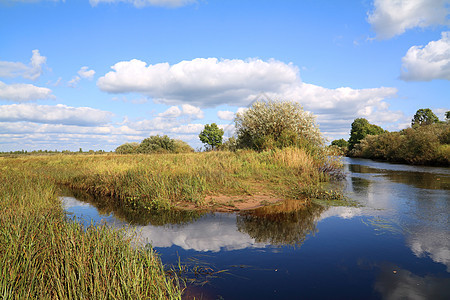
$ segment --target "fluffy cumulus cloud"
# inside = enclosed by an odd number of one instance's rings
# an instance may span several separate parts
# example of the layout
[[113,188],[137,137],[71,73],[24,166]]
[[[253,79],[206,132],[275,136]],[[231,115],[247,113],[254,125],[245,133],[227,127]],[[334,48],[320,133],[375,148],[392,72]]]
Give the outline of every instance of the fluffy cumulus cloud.
[[31,84],[6,84],[0,81],[0,100],[5,100],[17,102],[23,102],[42,99],[49,99],[54,98],[50,89],[42,87],[38,87]]
[[39,123],[52,124],[74,125],[85,126],[94,126],[103,124],[107,124],[112,116],[112,113],[87,107],[72,107],[60,104],[52,106],[50,105],[24,104],[13,104],[11,105],[4,105],[0,106],[0,122],[17,122],[22,121]]
[[89,0],[89,1],[92,6],[96,6],[100,3],[120,3],[118,2],[130,3],[134,5],[136,7],[140,8],[148,6],[153,6],[170,7],[172,8],[179,7],[198,2],[195,0]]
[[441,79],[450,80],[450,32],[443,32],[440,40],[432,41],[425,46],[414,46],[410,48],[402,59],[402,70],[401,79],[408,81],[429,81],[435,79]]
[[376,33],[377,39],[388,39],[405,32],[406,30],[418,27],[422,28],[434,25],[448,25],[449,21],[447,17],[450,11],[450,0],[374,0],[374,10],[368,16],[368,20]]
[[17,77],[21,76],[24,78],[34,80],[38,78],[42,73],[42,67],[46,62],[46,57],[40,55],[39,50],[32,50],[32,56],[28,65],[20,62],[16,62],[0,61],[0,77]]
[[[172,105],[189,104],[198,107],[213,107],[225,104],[238,107],[245,107],[262,96],[274,99],[287,99],[300,102],[306,109],[318,115],[319,121],[325,128],[325,133],[332,133],[338,135],[348,131],[350,124],[355,117],[366,117],[372,122],[396,122],[404,115],[400,112],[393,112],[389,110],[389,106],[385,99],[396,97],[397,89],[388,87],[361,89],[355,89],[348,87],[330,89],[301,81],[298,68],[293,65],[274,60],[263,61],[259,59],[237,60],[231,60],[212,58],[199,58],[189,61],[183,61],[177,64],[171,65],[167,63],[152,64],[148,65],[144,62],[139,60],[123,61],[112,66],[112,71],[98,79],[97,85],[103,91],[116,94],[123,93],[139,93],[153,99],[156,102]],[[175,106],[163,114],[167,116],[180,116],[181,110]],[[217,116],[224,120],[231,120],[233,112],[229,111],[220,111]],[[337,127],[335,121],[339,123]]]
[[112,66],[113,70],[98,80],[97,85],[101,90],[111,93],[121,93],[134,92],[141,93],[153,98],[155,101],[168,104],[176,104],[189,103],[196,106],[205,107],[213,107],[225,103],[235,105],[248,104],[253,100],[254,96],[265,90],[278,91],[286,84],[291,84],[298,79],[298,69],[292,65],[272,60],[266,62],[258,59],[246,60],[220,60],[216,58],[198,58],[191,61],[183,61],[172,66],[167,63],[161,63],[147,66],[145,62],[139,60],[123,61]]

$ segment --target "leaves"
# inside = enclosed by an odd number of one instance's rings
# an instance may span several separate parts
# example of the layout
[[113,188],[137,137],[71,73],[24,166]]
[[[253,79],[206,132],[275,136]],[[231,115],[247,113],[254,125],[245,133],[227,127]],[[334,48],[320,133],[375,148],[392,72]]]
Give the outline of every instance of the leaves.
[[205,144],[206,148],[211,148],[212,150],[216,148],[218,146],[222,144],[222,142],[224,131],[218,127],[216,123],[212,123],[211,125],[207,124],[205,125],[204,129],[199,135],[201,142]]

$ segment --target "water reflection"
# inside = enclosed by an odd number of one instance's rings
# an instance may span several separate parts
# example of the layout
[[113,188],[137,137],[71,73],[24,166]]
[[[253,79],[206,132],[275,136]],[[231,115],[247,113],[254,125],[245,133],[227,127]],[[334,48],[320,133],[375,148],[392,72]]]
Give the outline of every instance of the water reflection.
[[274,245],[285,245],[290,244],[301,245],[309,234],[315,234],[317,222],[322,212],[326,209],[322,206],[313,204],[306,207],[298,201],[292,200],[286,201],[278,205],[259,208],[251,212],[241,213],[237,218],[237,227],[240,232],[244,232],[257,241],[261,243],[268,243]]
[[391,264],[386,264],[381,267],[381,269],[375,283],[375,290],[381,294],[383,299],[448,299],[450,292],[450,278],[442,278],[430,275],[419,276],[407,270],[395,266]]
[[194,221],[204,215],[204,212],[179,210],[160,210],[156,211],[146,210],[139,210],[119,204],[115,199],[107,197],[95,197],[85,192],[78,190],[70,190],[61,186],[60,194],[63,198],[63,204],[66,209],[73,206],[77,203],[79,206],[90,207],[94,208],[89,212],[85,212],[86,215],[95,221],[99,221],[99,219],[109,222],[105,217],[108,216],[112,217],[120,223],[126,223],[132,225],[149,225],[160,226],[176,224],[183,225]]
[[268,243],[261,242],[245,233],[239,231],[236,227],[236,217],[234,214],[222,213],[209,214],[202,217],[195,222],[181,226],[171,226],[168,228],[152,226],[137,226],[136,228],[140,238],[140,242],[144,244],[151,243],[153,247],[160,248],[168,248],[176,245],[184,250],[192,250],[200,252],[204,252],[209,251],[214,252],[267,247]]
[[[150,243],[161,253],[164,263],[172,264],[198,256],[218,269],[233,269],[232,275],[216,279],[207,289],[215,300],[220,294],[229,299],[292,299],[301,289],[303,298],[353,298],[366,299],[373,298],[450,299],[450,194],[449,189],[450,169],[396,165],[362,160],[346,159],[347,179],[335,185],[343,188],[350,199],[357,201],[361,205],[354,207],[326,207],[315,205],[304,208],[299,202],[291,201],[238,214],[216,213],[207,214],[180,212],[147,212],[140,214],[130,209],[115,207],[110,199],[90,199],[85,195],[75,195],[80,199],[91,202],[76,202],[75,198],[65,197],[65,207],[69,212],[77,208],[98,211],[98,218],[107,218],[106,222],[132,223],[139,234],[141,243]],[[241,268],[232,266],[252,266],[252,268]]]
[[411,249],[414,254],[419,258],[428,256],[435,262],[443,264],[447,267],[447,272],[450,272],[450,234],[449,230],[437,229],[430,226],[427,227],[409,228],[412,229],[407,237],[407,244]]
[[[351,173],[360,174],[370,174],[372,178],[376,180],[375,175],[386,176],[390,181],[409,185],[422,189],[442,189],[446,190],[450,189],[450,174],[446,169],[440,168],[432,169],[429,167],[423,167],[405,168],[404,166],[400,166],[395,170],[396,165],[392,165],[388,168],[385,166],[389,164],[376,163],[372,166],[350,163],[352,164],[348,164],[348,169]],[[426,172],[432,170],[434,172]]]

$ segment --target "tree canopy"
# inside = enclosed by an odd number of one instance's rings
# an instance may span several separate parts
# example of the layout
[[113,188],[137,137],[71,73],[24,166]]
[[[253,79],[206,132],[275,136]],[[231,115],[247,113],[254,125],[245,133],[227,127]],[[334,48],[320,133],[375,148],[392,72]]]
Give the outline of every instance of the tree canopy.
[[260,101],[254,102],[252,106],[243,112],[236,115],[235,121],[238,147],[243,148],[251,148],[257,150],[262,150],[277,147],[279,148],[307,143],[314,145],[323,145],[323,139],[315,122],[315,118],[312,114],[305,112],[299,103],[290,101],[282,101],[270,100],[268,101]]
[[211,125],[207,124],[204,127],[204,128],[199,135],[199,139],[200,139],[202,143],[204,143],[206,148],[209,149],[214,150],[216,147],[221,145],[223,137],[224,131],[218,127],[216,123],[212,123]]
[[376,135],[386,132],[382,128],[376,125],[372,124],[371,124],[364,118],[358,118],[353,121],[353,122],[351,126],[351,129],[349,141],[348,140],[349,146],[349,150],[352,150],[356,144],[357,144],[368,135]]
[[345,139],[341,138],[342,139],[334,140],[330,143],[332,144],[330,145],[340,147],[342,148],[346,148],[348,147],[348,143]]
[[433,113],[431,109],[428,108],[424,109],[418,109],[414,116],[411,123],[411,127],[416,128],[417,126],[428,125],[439,122],[439,120],[437,116]]
[[150,137],[143,140],[139,146],[138,151],[140,153],[145,153],[166,152],[174,152],[175,146],[174,140],[170,138],[166,135],[162,136],[157,135],[155,136],[150,136]]

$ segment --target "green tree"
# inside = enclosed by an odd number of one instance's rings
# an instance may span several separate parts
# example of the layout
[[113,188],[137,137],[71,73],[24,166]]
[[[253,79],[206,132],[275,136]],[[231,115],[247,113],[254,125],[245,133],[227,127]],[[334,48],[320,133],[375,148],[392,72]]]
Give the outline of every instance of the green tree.
[[355,146],[357,144],[368,135],[376,135],[386,132],[382,128],[376,125],[372,124],[371,124],[364,118],[358,118],[353,121],[351,128],[350,137],[348,143],[349,150],[352,150]]
[[449,123],[450,123],[450,111],[447,111],[445,114],[446,122]]
[[342,139],[335,140],[334,139],[331,143],[332,146],[336,146],[342,148],[346,148],[348,147],[348,143],[345,139],[341,138]]
[[212,123],[211,125],[207,124],[205,126],[201,133],[200,132],[199,137],[202,143],[204,143],[206,148],[209,149],[214,150],[216,147],[221,145],[223,137],[224,131],[218,127],[216,123]]
[[128,154],[137,153],[137,150],[139,146],[139,143],[133,142],[131,143],[126,143],[117,147],[115,150],[116,153],[123,154]]
[[174,140],[170,138],[166,135],[162,136],[157,135],[155,136],[150,136],[150,137],[143,140],[139,146],[137,150],[137,152],[142,153],[155,153],[174,152],[175,148],[175,144]]
[[281,148],[286,146],[303,145],[308,144],[316,146],[323,145],[323,139],[315,122],[315,118],[312,114],[305,112],[299,103],[290,101],[279,101],[272,100],[268,101],[258,101],[245,111],[236,115],[235,121],[237,137],[237,143],[239,148],[251,148],[257,150],[262,150],[277,147]]
[[437,116],[433,113],[431,109],[427,108],[425,109],[419,109],[415,114],[412,120],[411,127],[416,128],[423,125],[428,125],[439,122],[439,120]]

